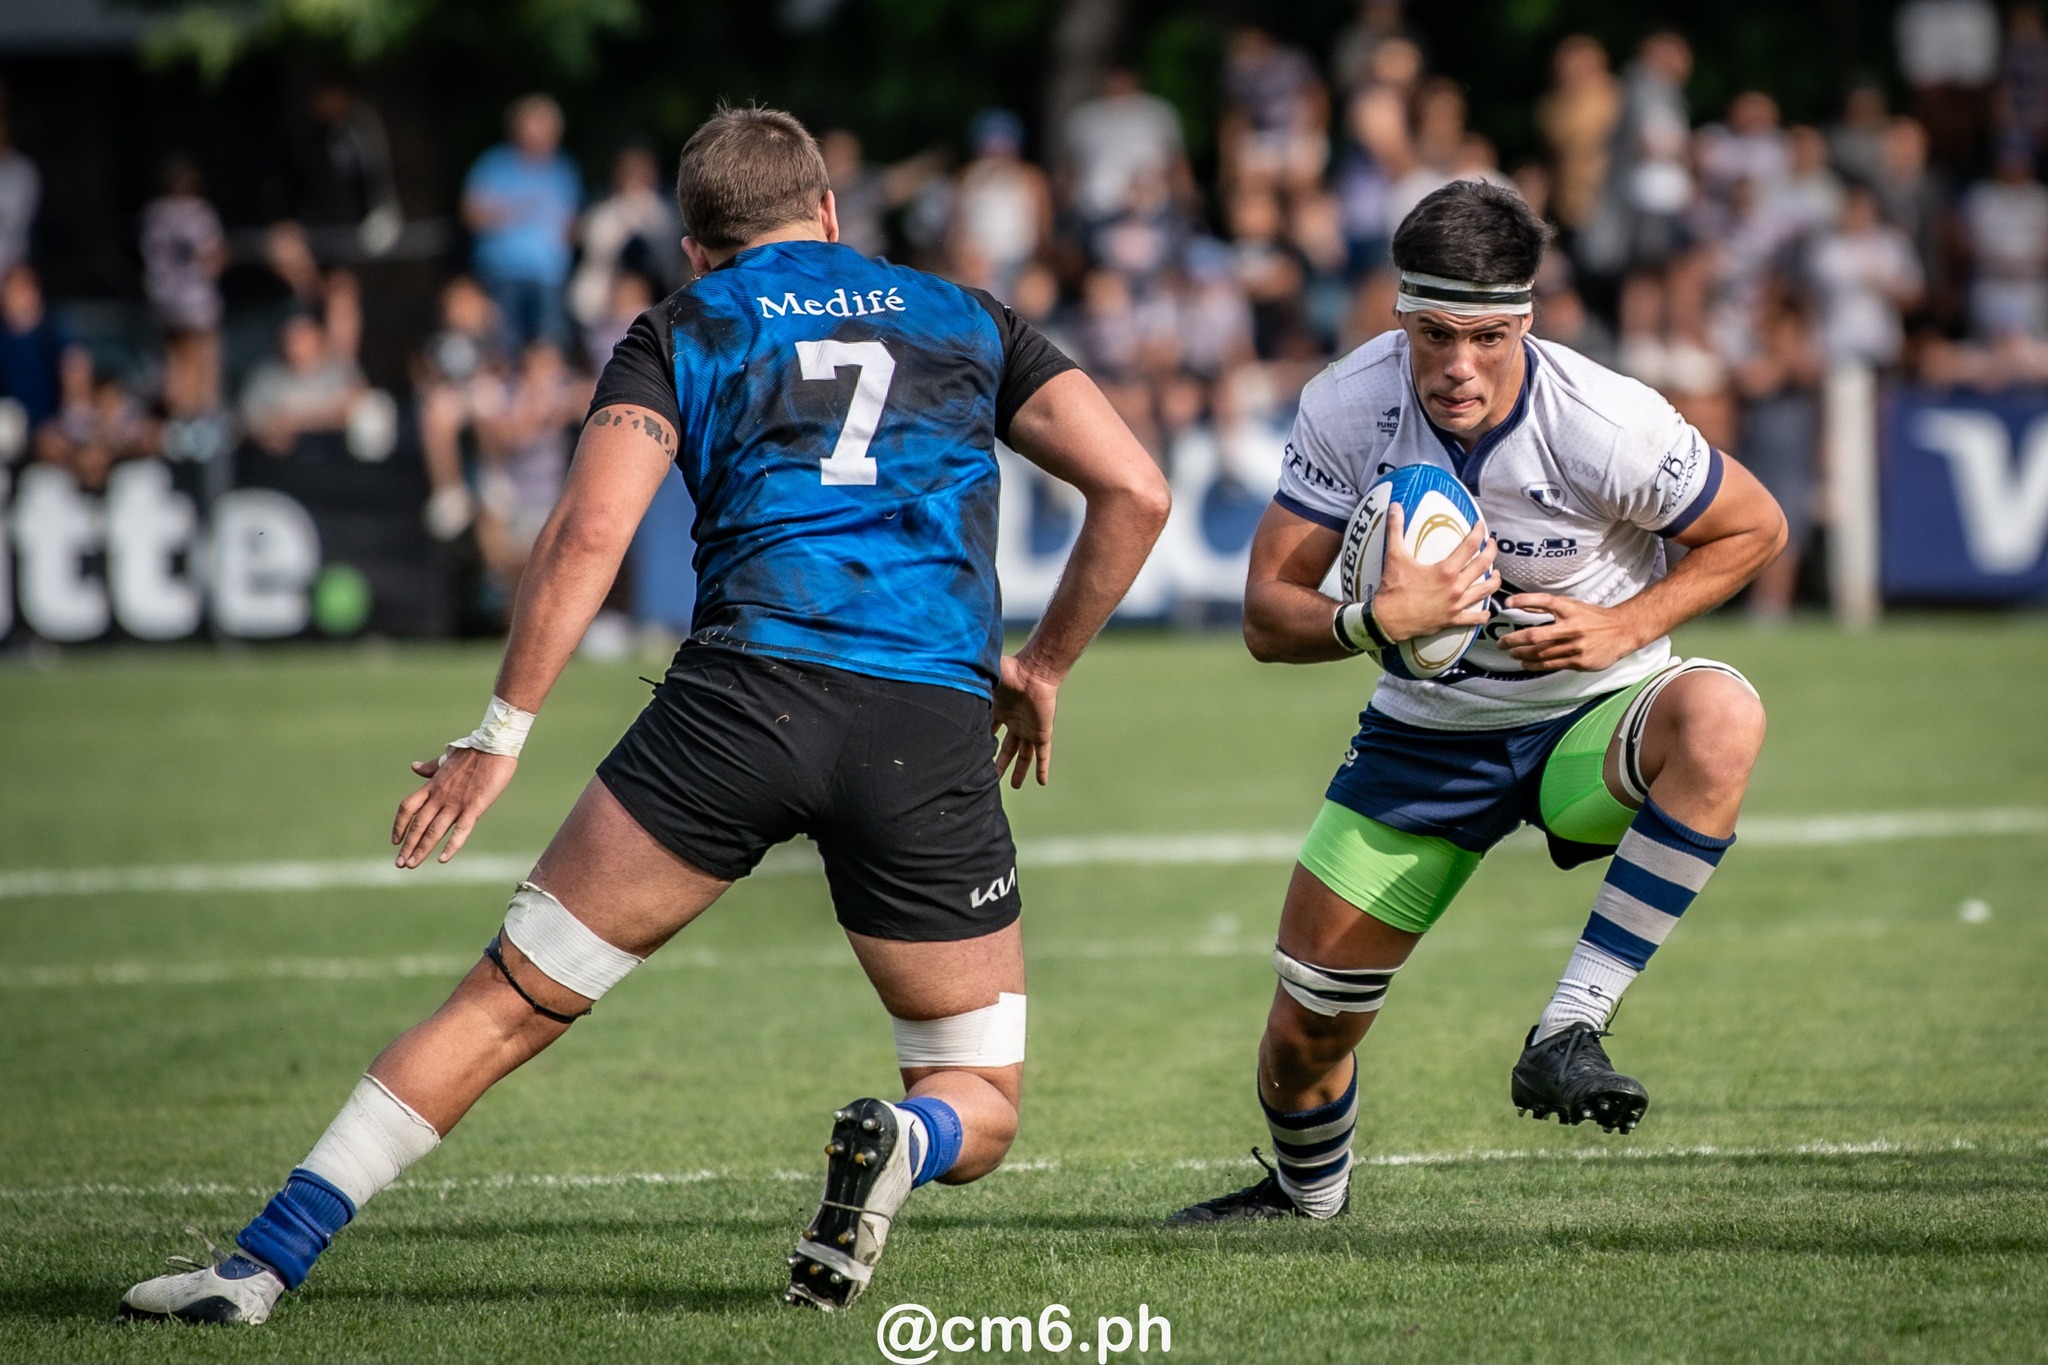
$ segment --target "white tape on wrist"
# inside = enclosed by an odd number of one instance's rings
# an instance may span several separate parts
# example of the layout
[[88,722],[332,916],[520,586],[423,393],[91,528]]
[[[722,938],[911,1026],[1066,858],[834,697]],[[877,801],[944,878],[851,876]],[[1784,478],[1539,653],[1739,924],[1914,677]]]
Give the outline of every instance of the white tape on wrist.
[[470,735],[449,743],[443,755],[461,747],[496,755],[517,758],[536,719],[535,714],[515,707],[493,695],[482,722]]
[[1334,630],[1339,643],[1355,653],[1365,653],[1377,650],[1381,646],[1372,636],[1366,620],[1371,607],[1365,602],[1351,602],[1340,607],[1335,617]]

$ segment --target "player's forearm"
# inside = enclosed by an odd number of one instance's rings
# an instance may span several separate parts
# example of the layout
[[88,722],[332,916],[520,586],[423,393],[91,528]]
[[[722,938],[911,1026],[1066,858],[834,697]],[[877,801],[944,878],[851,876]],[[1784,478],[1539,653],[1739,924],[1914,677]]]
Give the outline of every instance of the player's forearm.
[[584,526],[574,517],[552,519],[538,538],[521,579],[506,648],[494,690],[497,697],[522,710],[537,712],[607,596],[628,543],[606,529]]
[[1259,662],[1314,663],[1354,657],[1354,653],[1337,643],[1332,625],[1340,604],[1317,590],[1278,578],[1248,583],[1244,608],[1243,631],[1248,650]]
[[1624,604],[1624,609],[1634,618],[1640,643],[1646,644],[1730,599],[1776,558],[1784,541],[1781,521],[1768,528],[1762,527],[1723,537],[1689,549],[1685,557],[1664,578]]
[[1128,592],[1164,526],[1169,509],[1163,483],[1159,485],[1090,492],[1082,529],[1045,613],[1017,657],[1029,668],[1056,678],[1064,677]]

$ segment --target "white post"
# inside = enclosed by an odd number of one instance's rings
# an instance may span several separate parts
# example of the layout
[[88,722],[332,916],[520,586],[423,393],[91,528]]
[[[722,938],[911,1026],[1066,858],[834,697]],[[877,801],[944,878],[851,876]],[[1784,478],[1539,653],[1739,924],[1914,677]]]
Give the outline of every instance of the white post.
[[1824,422],[1832,519],[1829,528],[1829,576],[1832,608],[1839,624],[1850,629],[1865,629],[1877,623],[1881,609],[1879,553],[1880,549],[1876,391],[1875,373],[1869,366],[1841,363],[1830,370],[1825,385]]

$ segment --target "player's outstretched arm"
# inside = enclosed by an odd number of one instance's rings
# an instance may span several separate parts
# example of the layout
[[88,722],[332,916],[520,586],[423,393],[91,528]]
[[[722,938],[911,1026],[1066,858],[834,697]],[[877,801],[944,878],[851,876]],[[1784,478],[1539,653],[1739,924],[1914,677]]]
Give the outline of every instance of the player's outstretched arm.
[[1552,613],[1553,623],[1517,631],[1502,637],[1501,646],[1532,671],[1576,670],[1598,671],[1730,598],[1780,555],[1788,538],[1785,517],[1775,500],[1760,482],[1733,458],[1724,456],[1722,484],[1704,513],[1674,539],[1689,550],[1667,576],[1634,597],[1608,609],[1547,593],[1522,593],[1508,599],[1508,606]]
[[[1343,544],[1341,533],[1295,514],[1276,502],[1267,507],[1251,546],[1243,619],[1246,648],[1261,662],[1311,663],[1355,657],[1357,651],[1338,642],[1334,626],[1341,603],[1320,591]],[[1495,581],[1491,572],[1496,552],[1481,523],[1474,526],[1460,549],[1433,564],[1419,564],[1407,551],[1400,505],[1389,507],[1382,578],[1371,608],[1383,634],[1390,640],[1404,640],[1456,625],[1482,625],[1488,614],[1485,602]]]
[[1004,661],[994,707],[995,720],[1005,734],[997,761],[1018,788],[1033,769],[1041,786],[1049,781],[1053,721],[1058,685],[1131,587],[1167,520],[1171,496],[1164,475],[1091,380],[1076,369],[1049,379],[1017,410],[1007,440],[1019,453],[1050,474],[1076,487],[1087,501],[1083,525],[1049,605],[1025,645]]
[[[508,641],[494,689],[495,699],[527,713],[537,712],[608,594],[636,528],[668,470],[677,444],[671,424],[645,408],[621,404],[600,409],[586,422],[562,495],[540,533],[519,584]],[[477,821],[511,781],[517,758],[469,747],[451,747],[442,757],[413,763],[413,772],[428,781],[399,804],[392,832],[399,868],[419,867],[445,835],[442,863],[455,856]]]

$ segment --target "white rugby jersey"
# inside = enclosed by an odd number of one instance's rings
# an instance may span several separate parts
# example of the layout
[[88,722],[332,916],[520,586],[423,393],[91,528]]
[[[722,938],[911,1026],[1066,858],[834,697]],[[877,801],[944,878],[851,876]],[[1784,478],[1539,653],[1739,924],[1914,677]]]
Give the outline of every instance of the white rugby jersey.
[[1667,573],[1664,539],[1684,531],[1712,501],[1722,481],[1722,456],[1655,391],[1552,342],[1527,340],[1526,380],[1511,414],[1470,452],[1429,420],[1413,385],[1407,335],[1394,329],[1332,364],[1306,386],[1286,451],[1276,500],[1289,511],[1341,532],[1369,485],[1398,466],[1427,462],[1454,474],[1472,495],[1497,546],[1502,589],[1494,598],[1494,616],[1461,663],[1437,679],[1417,681],[1381,675],[1371,704],[1392,719],[1449,731],[1506,728],[1557,718],[1592,698],[1645,678],[1671,658],[1668,637],[1652,641],[1602,672],[1528,672],[1497,643],[1513,626],[1500,614],[1507,595],[1540,590],[1607,607],[1636,595]]

